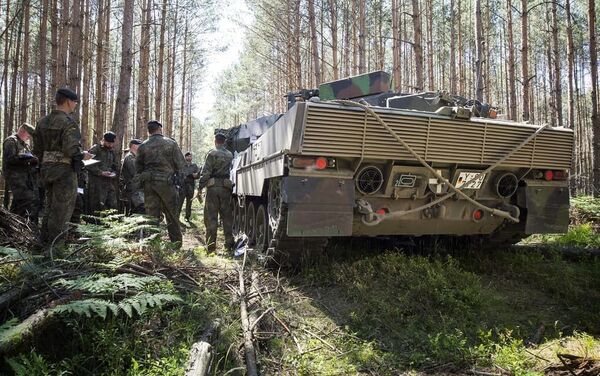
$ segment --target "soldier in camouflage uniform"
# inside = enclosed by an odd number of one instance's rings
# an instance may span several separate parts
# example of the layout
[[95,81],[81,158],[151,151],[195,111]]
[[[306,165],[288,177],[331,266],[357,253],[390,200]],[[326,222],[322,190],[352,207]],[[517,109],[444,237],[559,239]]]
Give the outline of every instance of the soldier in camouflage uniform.
[[50,114],[38,121],[34,137],[34,154],[39,156],[41,164],[40,177],[46,193],[44,213],[42,224],[42,239],[47,242],[51,242],[65,230],[66,223],[70,218],[73,212],[77,193],[77,174],[83,167],[83,154],[80,142],[81,134],[77,123],[70,114],[74,112],[78,102],[77,94],[70,89],[64,88],[58,90],[55,96],[57,106]]
[[166,218],[169,235],[172,242],[182,242],[182,235],[179,220],[179,202],[177,189],[174,183],[177,173],[183,168],[185,161],[182,153],[176,142],[172,139],[162,135],[162,125],[157,121],[149,121],[147,126],[150,137],[140,145],[136,159],[136,168],[144,188],[145,208],[148,215],[159,219],[162,211]]
[[100,161],[100,162],[87,167],[89,179],[88,183],[90,212],[93,214],[100,211],[117,208],[116,179],[118,167],[114,150],[114,144],[116,140],[116,135],[112,132],[108,132],[103,135],[101,143],[93,146],[88,152],[94,155],[93,159]]
[[226,138],[223,134],[219,133],[215,136],[215,148],[208,153],[199,180],[199,189],[198,196],[203,188],[207,189],[205,201],[204,214],[204,221],[206,229],[206,243],[209,251],[214,252],[216,248],[216,241],[218,221],[219,214],[222,221],[225,240],[225,247],[230,250],[233,246],[232,226],[233,220],[233,215],[231,206],[232,182],[230,179],[230,172],[233,156],[231,152],[225,148],[225,142]]
[[129,144],[129,151],[123,161],[120,176],[122,191],[122,196],[126,201],[126,215],[137,214],[144,214],[144,194],[139,183],[139,176],[136,170],[136,155],[139,147],[142,143],[142,141],[138,139],[132,139]]
[[35,128],[25,122],[17,132],[4,140],[3,147],[3,173],[5,177],[6,185],[12,194],[12,202],[10,208],[11,212],[26,218],[37,224],[39,208],[39,201],[36,172],[35,170],[39,160],[31,153],[26,141],[34,134]]
[[199,177],[200,168],[194,163],[192,163],[192,155],[189,151],[185,155],[186,162],[182,172],[184,179],[180,193],[180,212],[182,208],[185,200],[186,204],[185,219],[190,222],[192,201],[194,196],[195,186],[195,179],[198,179]]

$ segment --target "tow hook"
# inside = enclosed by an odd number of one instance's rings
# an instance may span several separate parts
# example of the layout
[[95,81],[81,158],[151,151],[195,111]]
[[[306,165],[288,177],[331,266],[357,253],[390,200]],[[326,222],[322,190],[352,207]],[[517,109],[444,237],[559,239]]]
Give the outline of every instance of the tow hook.
[[370,203],[362,199],[358,199],[356,202],[358,208],[358,212],[364,215],[362,217],[362,222],[367,225],[372,226],[379,224],[384,218],[384,215],[375,212],[372,207]]

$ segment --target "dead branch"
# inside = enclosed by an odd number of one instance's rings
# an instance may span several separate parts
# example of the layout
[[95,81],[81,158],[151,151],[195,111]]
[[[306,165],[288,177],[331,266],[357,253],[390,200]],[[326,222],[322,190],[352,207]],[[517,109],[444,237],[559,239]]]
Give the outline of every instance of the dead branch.
[[194,343],[190,351],[188,363],[185,374],[187,376],[204,376],[209,373],[213,354],[213,350],[210,342],[213,337],[220,326],[220,320],[215,320],[205,332],[201,336],[198,342]]
[[36,331],[37,331],[47,323],[48,323],[49,319],[54,316],[53,312],[48,309],[50,308],[44,308],[39,310],[11,329],[8,329],[0,339],[0,354],[6,354],[10,353],[31,339]]
[[253,343],[253,338],[248,316],[246,297],[246,293],[244,281],[243,271],[246,259],[246,254],[244,254],[244,261],[241,268],[238,269],[239,279],[240,308],[241,320],[244,337],[244,344],[247,372],[249,376],[257,376],[258,374],[257,368],[256,355]]

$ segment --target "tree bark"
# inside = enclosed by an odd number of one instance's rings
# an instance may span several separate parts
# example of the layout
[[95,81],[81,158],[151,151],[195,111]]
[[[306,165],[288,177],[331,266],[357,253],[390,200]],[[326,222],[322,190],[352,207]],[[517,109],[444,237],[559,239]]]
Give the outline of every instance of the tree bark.
[[594,197],[600,197],[600,124],[598,116],[598,98],[597,94],[598,86],[598,70],[596,37],[595,22],[596,24],[595,0],[589,0],[588,16],[589,36],[590,45],[589,46],[591,74],[591,92],[592,112],[591,117],[593,137],[592,147],[593,155],[593,193]]
[[61,8],[60,13],[60,30],[58,36],[58,61],[57,76],[58,80],[57,83],[59,88],[68,85],[67,77],[69,42],[70,16],[69,12],[70,4],[70,0],[60,0],[60,4]]
[[475,0],[475,16],[476,54],[475,70],[476,98],[478,101],[483,102],[483,48],[484,42],[482,21],[481,10],[481,0]]
[[105,101],[102,82],[104,79],[103,70],[104,72],[104,64],[103,60],[104,54],[104,39],[105,25],[104,27],[105,19],[105,0],[98,0],[98,12],[97,33],[96,37],[97,41],[96,52],[95,98],[94,119],[94,136],[91,143],[97,142],[102,138],[103,132],[103,108],[102,103]]
[[157,63],[158,67],[155,98],[154,119],[161,119],[162,106],[163,88],[165,50],[165,33],[166,29],[167,7],[167,0],[163,0],[161,14],[160,38],[159,47],[159,52],[158,59]]
[[149,58],[150,40],[151,6],[151,0],[145,0],[142,10],[142,20],[140,36],[140,67],[138,79],[138,93],[136,109],[136,137],[143,137],[145,128],[148,121],[149,73]]
[[399,17],[398,0],[392,0],[392,10],[391,8],[392,16],[392,43],[393,47],[392,58],[392,65],[393,77],[394,91],[401,91],[401,65],[400,48],[399,21]]
[[516,66],[514,52],[514,45],[513,22],[512,15],[513,11],[512,6],[512,0],[507,0],[507,22],[508,44],[508,63],[509,96],[510,100],[509,115],[510,119],[515,121],[517,120],[516,77]]
[[184,124],[184,108],[185,102],[186,84],[187,62],[187,56],[188,21],[186,17],[185,26],[184,38],[183,51],[183,72],[182,76],[181,99],[180,108],[179,131],[180,132],[179,139],[179,144],[182,148],[184,144],[184,136],[186,132]]
[[528,0],[521,0],[521,36],[522,40],[521,53],[522,83],[523,88],[522,97],[522,103],[523,107],[522,114],[523,121],[527,121],[530,120],[530,88],[529,65],[528,56],[529,52],[528,45]]
[[49,100],[46,90],[46,84],[47,76],[46,78],[47,56],[47,35],[48,9],[49,7],[48,0],[42,0],[42,15],[39,28],[39,34],[38,67],[40,75],[39,89],[40,93],[40,99],[39,118],[42,118],[47,112]]
[[575,103],[573,83],[574,77],[574,53],[573,30],[571,10],[571,0],[566,0],[565,8],[567,23],[566,34],[567,32],[567,54],[568,66],[567,70],[568,90],[568,127],[573,128],[575,127]]
[[358,15],[359,22],[358,45],[358,73],[361,74],[366,72],[366,7],[365,0],[358,0],[359,6],[359,17]]
[[82,26],[81,24],[82,0],[73,0],[72,12],[70,26],[70,37],[69,60],[69,66],[68,77],[69,87],[79,94],[80,90],[81,77],[79,75],[82,57]]
[[337,0],[329,0],[329,4],[331,16],[331,35],[332,41],[331,45],[332,51],[332,61],[333,79],[338,81],[339,77],[338,50],[338,17]]
[[321,82],[321,76],[320,61],[319,57],[317,35],[315,15],[314,4],[314,0],[307,0],[308,11],[309,17],[309,26],[311,38],[312,58],[313,63],[314,67],[314,76],[315,80],[314,83],[314,87],[318,86]]
[[[30,42],[30,2],[26,0],[23,4],[24,10],[24,25],[23,32],[24,36],[23,47],[23,54],[21,84],[21,97],[20,104],[19,125],[24,122],[27,122],[28,98],[30,94],[29,91],[29,64]],[[12,94],[16,96],[16,93]]]
[[421,13],[420,14],[419,0],[412,0],[412,15],[414,35],[413,48],[414,52],[415,72],[415,80],[414,89],[418,92],[424,90],[423,63],[422,32]]
[[128,113],[130,97],[130,92],[132,69],[132,42],[133,24],[134,0],[125,0],[124,3],[121,48],[121,60],[118,92],[116,98],[116,103],[112,125],[112,129],[117,135],[117,140],[115,148],[118,151],[122,150],[122,146],[126,141],[126,132],[128,120]]

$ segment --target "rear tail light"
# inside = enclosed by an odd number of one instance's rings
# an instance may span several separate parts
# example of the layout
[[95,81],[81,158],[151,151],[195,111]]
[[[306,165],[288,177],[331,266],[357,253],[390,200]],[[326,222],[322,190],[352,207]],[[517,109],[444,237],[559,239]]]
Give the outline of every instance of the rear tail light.
[[484,215],[484,212],[480,209],[475,209],[477,210],[473,211],[472,216],[473,220],[478,221],[482,219]]
[[332,168],[336,167],[336,160],[333,158],[319,157],[315,158],[311,157],[295,157],[291,159],[291,163],[292,167],[297,168],[313,168],[318,170],[322,170],[328,168]]
[[552,170],[548,170],[544,172],[544,180],[548,181],[552,181],[554,178],[554,172]]
[[554,173],[554,180],[560,180],[565,181],[563,180],[568,180],[569,174],[567,170],[555,170]]

